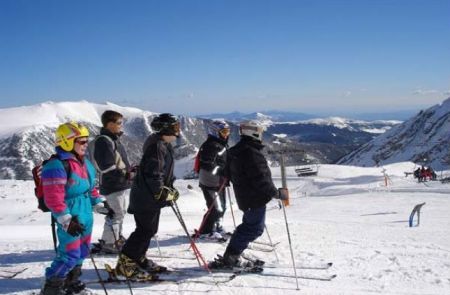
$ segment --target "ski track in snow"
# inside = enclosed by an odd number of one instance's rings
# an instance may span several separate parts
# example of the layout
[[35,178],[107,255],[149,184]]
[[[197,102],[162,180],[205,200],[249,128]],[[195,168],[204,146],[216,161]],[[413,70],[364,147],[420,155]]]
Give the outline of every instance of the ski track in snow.
[[[178,285],[171,283],[146,285],[132,283],[134,294],[237,294],[450,294],[450,213],[450,185],[430,181],[426,186],[416,183],[411,177],[405,178],[403,173],[411,167],[411,163],[398,163],[386,167],[392,186],[385,187],[380,168],[367,168],[332,165],[322,165],[318,177],[296,178],[293,167],[288,167],[288,185],[291,191],[291,206],[286,208],[295,260],[305,265],[328,262],[333,262],[333,266],[327,270],[298,269],[298,275],[338,274],[336,278],[329,282],[299,279],[299,292],[294,278],[251,275],[242,275],[225,284],[218,285],[187,282]],[[0,275],[5,275],[28,268],[13,279],[0,279],[0,294],[32,294],[38,292],[43,282],[43,272],[54,256],[51,234],[49,214],[37,210],[32,181],[0,180],[0,229],[2,236],[0,243]],[[163,254],[181,256],[186,258],[193,257],[186,238],[172,211],[168,208],[162,211],[158,240]],[[175,184],[182,196],[178,203],[190,231],[198,227],[205,210],[203,197],[195,180],[178,180]],[[273,200],[268,206],[266,222],[273,242],[280,242],[276,248],[281,265],[292,264],[283,213]],[[198,246],[204,257],[209,260],[224,252],[226,245],[199,240]],[[173,268],[190,268],[198,266],[196,259],[154,258],[159,262]],[[408,218],[414,204],[427,202],[422,209],[420,226],[408,228]],[[272,265],[276,263],[275,253],[248,250],[248,254],[263,259]],[[94,268],[90,259],[85,259],[82,279],[96,280]],[[108,294],[129,294],[128,286],[107,284]],[[94,242],[101,236],[103,217],[95,214]],[[98,267],[102,268],[105,263],[115,265],[116,257],[94,256]],[[127,215],[123,232],[127,235],[135,228],[132,216]],[[191,272],[192,280],[212,281],[207,273]],[[233,225],[229,208],[225,216],[225,227],[231,230]],[[100,285],[90,284],[90,288],[97,294],[105,294]],[[279,169],[272,168],[275,184],[280,185]],[[281,268],[273,270],[286,275],[293,275],[293,269]],[[158,255],[156,243],[152,241],[148,254]],[[237,222],[243,216],[233,203]],[[259,240],[268,241],[266,232]],[[186,189],[189,183],[194,189]]]

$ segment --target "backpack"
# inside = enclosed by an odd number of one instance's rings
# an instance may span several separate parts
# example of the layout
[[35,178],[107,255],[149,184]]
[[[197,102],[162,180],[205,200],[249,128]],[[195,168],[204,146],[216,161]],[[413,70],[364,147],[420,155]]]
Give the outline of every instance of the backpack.
[[95,159],[95,146],[96,142],[100,137],[104,137],[105,138],[112,144],[114,152],[115,162],[117,169],[125,169],[126,167],[119,152],[118,153],[116,142],[113,141],[109,136],[105,135],[97,135],[88,145],[88,157],[94,166],[96,170],[99,174],[98,180],[101,182],[102,174],[107,172],[109,171],[102,171],[99,167],[96,160]]
[[56,158],[60,160],[62,163],[66,172],[68,178],[70,174],[70,166],[67,160],[62,160],[55,154],[54,154],[50,156],[50,157],[34,167],[32,170],[33,179],[35,184],[35,188],[34,188],[36,199],[37,197],[38,205],[38,209],[39,209],[44,212],[48,212],[50,211],[48,207],[46,205],[44,201],[44,196],[42,183],[41,178],[42,168],[46,163],[52,159]]
[[194,166],[193,168],[194,172],[198,174],[200,171],[200,152],[198,152],[195,158],[194,162]]

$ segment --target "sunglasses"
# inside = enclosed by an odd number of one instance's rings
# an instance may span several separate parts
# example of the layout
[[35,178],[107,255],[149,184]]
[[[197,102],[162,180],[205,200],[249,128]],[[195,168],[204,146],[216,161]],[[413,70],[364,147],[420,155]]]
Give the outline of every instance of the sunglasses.
[[80,145],[86,145],[88,142],[88,140],[77,140],[74,142]]

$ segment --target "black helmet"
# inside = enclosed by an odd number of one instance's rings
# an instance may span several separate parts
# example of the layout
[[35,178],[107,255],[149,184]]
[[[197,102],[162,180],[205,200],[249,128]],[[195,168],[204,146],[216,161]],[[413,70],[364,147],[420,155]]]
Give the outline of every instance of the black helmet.
[[162,135],[168,135],[179,136],[180,132],[180,125],[179,121],[177,117],[169,113],[163,113],[153,119],[151,123],[151,126],[154,131]]

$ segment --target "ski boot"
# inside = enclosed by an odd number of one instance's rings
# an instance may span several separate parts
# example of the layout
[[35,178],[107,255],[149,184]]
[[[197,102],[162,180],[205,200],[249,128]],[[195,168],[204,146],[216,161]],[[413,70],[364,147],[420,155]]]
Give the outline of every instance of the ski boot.
[[65,279],[63,278],[54,277],[52,278],[46,279],[45,283],[40,293],[40,295],[64,295],[67,293],[64,289],[64,283]]
[[223,256],[217,255],[218,257],[208,264],[211,269],[226,269],[235,271],[256,272],[262,272],[262,267],[255,265],[252,261],[242,260],[239,254],[233,254],[228,247]]
[[98,243],[93,243],[91,246],[91,254],[119,254],[121,248],[120,248],[115,244],[117,243],[106,243],[104,240],[100,239]]
[[76,267],[71,270],[68,274],[64,283],[65,294],[68,295],[89,295],[94,293],[89,289],[85,287],[87,286],[81,281],[79,279],[82,273],[81,270],[81,265],[77,265]]
[[167,267],[159,265],[152,260],[151,259],[147,259],[144,255],[139,261],[138,264],[142,269],[151,274],[168,272],[167,271]]
[[113,274],[125,277],[128,279],[139,281],[149,281],[154,280],[158,278],[157,276],[149,273],[142,269],[137,262],[125,255],[126,254],[121,253]]

